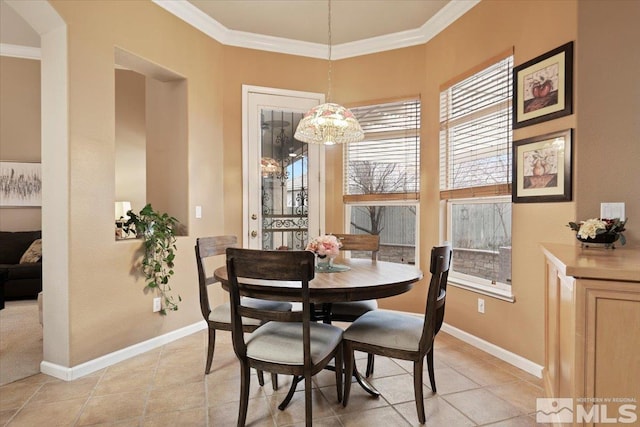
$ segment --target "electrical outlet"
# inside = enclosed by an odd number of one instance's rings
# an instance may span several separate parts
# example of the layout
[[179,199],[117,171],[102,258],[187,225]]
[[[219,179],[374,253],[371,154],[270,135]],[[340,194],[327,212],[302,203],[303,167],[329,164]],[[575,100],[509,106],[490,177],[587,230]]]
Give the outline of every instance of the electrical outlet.
[[478,312],[484,314],[485,312],[485,303],[484,299],[480,298],[478,298]]
[[161,309],[161,298],[159,297],[155,297],[153,300],[153,312],[159,312]]

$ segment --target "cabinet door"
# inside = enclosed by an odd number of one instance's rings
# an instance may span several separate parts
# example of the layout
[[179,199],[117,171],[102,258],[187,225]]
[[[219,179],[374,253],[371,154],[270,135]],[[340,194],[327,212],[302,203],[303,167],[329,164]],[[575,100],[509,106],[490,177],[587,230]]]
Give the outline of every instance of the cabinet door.
[[[583,388],[578,388],[586,397],[632,399],[640,400],[640,337],[640,287],[639,283],[586,280],[579,280],[579,290],[584,293],[585,308],[584,331],[585,342],[584,349],[584,367],[585,379]],[[618,415],[617,407],[625,402],[610,403],[607,412]]]

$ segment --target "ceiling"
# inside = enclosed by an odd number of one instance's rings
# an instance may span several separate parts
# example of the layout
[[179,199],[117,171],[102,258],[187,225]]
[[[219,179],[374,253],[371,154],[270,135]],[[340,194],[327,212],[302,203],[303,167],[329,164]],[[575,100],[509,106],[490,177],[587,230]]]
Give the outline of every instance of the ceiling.
[[[228,29],[313,43],[328,44],[329,21],[328,17],[329,4],[328,0],[218,0],[190,0],[190,3],[217,21]],[[331,5],[331,20],[332,44],[342,44],[413,29],[419,28],[447,4],[450,0],[332,0]]]
[[[330,0],[275,0],[151,0],[156,4],[224,44],[323,58],[328,58],[329,27],[331,31],[332,58],[336,59],[424,43],[476,4],[480,0]],[[0,0],[0,44],[39,47],[39,37],[29,26],[4,0]],[[329,26],[329,8],[331,8],[331,22]]]
[[0,43],[32,47],[40,47],[40,37],[19,14],[3,0],[0,0]]

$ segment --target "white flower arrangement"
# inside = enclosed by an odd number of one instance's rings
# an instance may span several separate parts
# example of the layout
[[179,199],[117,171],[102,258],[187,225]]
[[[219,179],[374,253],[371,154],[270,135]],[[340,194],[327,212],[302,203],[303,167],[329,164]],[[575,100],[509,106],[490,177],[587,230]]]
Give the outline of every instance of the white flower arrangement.
[[612,237],[612,241],[619,239],[622,245],[626,244],[626,239],[622,233],[625,229],[626,220],[621,220],[618,218],[611,219],[601,218],[593,218],[578,223],[574,222],[569,222],[568,227],[577,233],[578,239],[586,240],[587,239],[595,239],[599,236],[607,235]]
[[342,247],[342,244],[336,236],[330,235],[321,235],[309,241],[308,246],[307,244],[306,249],[315,253],[321,258],[327,257],[334,258],[338,256],[340,247]]
[[606,230],[606,224],[601,220],[597,218],[589,219],[583,222],[580,227],[578,231],[578,235],[582,238],[595,238],[598,230]]

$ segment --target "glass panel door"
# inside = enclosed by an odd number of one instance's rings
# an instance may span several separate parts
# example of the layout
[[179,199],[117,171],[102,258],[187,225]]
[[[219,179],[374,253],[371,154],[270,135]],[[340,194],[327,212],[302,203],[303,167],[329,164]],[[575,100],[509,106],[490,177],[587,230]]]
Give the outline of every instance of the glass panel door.
[[[256,93],[249,91],[247,99],[247,134],[243,160],[247,182],[245,186],[244,230],[246,238],[243,246],[255,249],[274,250],[279,249],[300,250],[305,248],[309,234],[319,234],[321,226],[321,204],[324,197],[319,171],[324,160],[322,146],[310,145],[296,140],[293,136],[300,120],[305,112],[322,101],[320,97],[298,92],[272,90],[279,93]],[[269,89],[257,88],[263,91]]]
[[262,151],[261,161],[262,249],[269,250],[282,249],[303,250],[308,240],[309,208],[308,144],[301,142],[292,137],[303,113],[270,110],[263,110],[261,123],[262,135],[261,147]]

